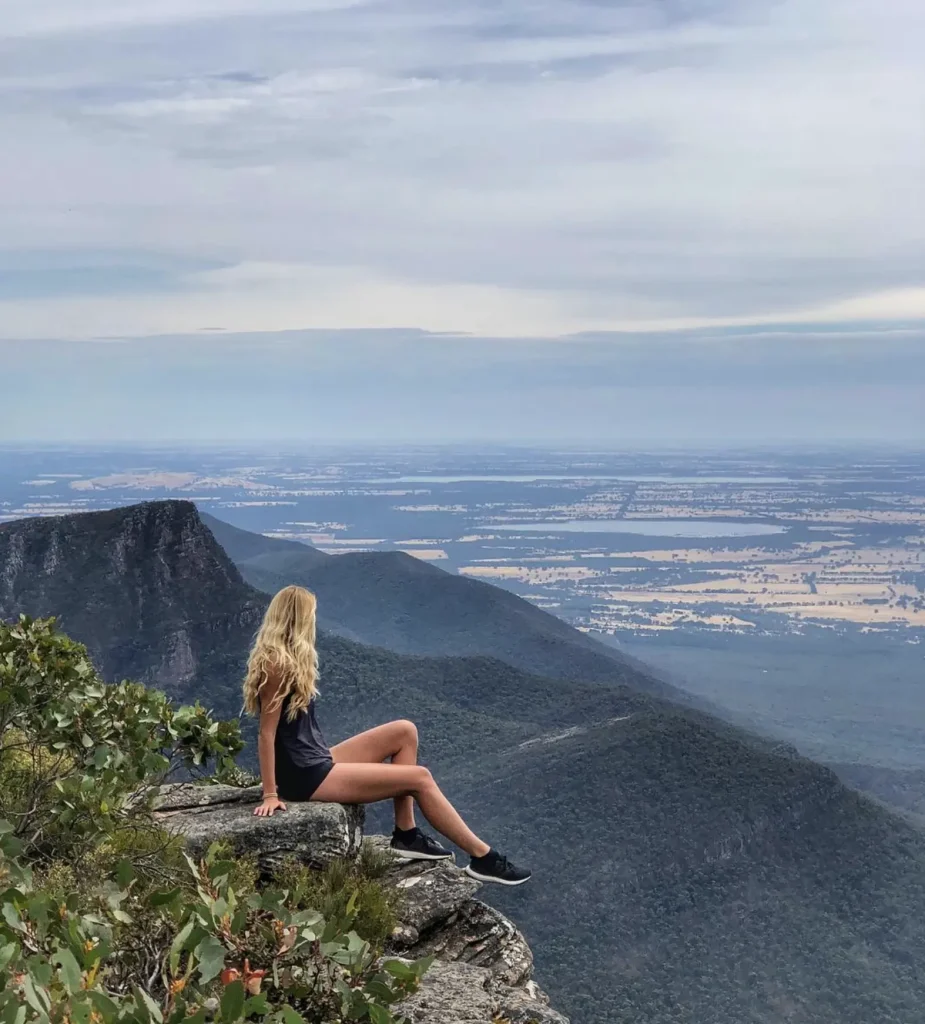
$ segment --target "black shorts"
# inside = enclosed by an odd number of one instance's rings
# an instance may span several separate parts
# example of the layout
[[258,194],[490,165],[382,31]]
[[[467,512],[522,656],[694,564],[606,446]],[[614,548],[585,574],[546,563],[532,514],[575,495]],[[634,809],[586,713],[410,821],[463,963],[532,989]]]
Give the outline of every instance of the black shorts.
[[290,767],[283,774],[277,773],[277,789],[281,799],[296,802],[305,802],[310,800],[315,792],[330,772],[334,764],[333,760],[306,767]]

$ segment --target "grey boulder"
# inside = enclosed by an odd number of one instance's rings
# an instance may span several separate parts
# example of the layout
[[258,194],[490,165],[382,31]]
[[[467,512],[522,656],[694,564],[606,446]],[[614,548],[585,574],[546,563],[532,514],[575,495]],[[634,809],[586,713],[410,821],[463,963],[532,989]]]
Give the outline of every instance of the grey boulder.
[[[533,980],[533,955],[525,938],[512,922],[492,907],[472,897],[483,887],[464,873],[451,861],[395,861],[382,880],[400,893],[399,923],[390,941],[390,952],[415,959],[432,954],[437,958],[423,980],[421,990],[399,1009],[415,1024],[497,1024],[568,1024],[568,1019],[549,1008],[546,995]],[[380,850],[389,849],[386,837],[367,837],[363,842]]]
[[525,938],[512,922],[492,907],[472,898],[462,905],[455,914],[416,945],[415,956],[434,954],[441,959],[467,963],[488,968],[496,981],[507,986],[523,986],[533,977],[533,954]]
[[488,970],[463,963],[436,961],[425,974],[418,992],[408,1000],[400,1004],[398,1010],[416,1024],[490,1024],[495,1018],[495,1001],[491,988],[491,975]]
[[497,1005],[496,1018],[504,1021],[508,1024],[569,1024],[569,1019],[556,1011],[550,1008],[543,993],[531,991],[529,984],[525,989],[510,989],[502,991]]
[[[394,943],[396,949],[409,948],[418,944],[423,937],[449,920],[455,919],[461,909],[481,887],[481,883],[465,875],[451,860],[429,861],[402,861],[396,858],[383,881],[400,894],[399,924]],[[384,852],[389,850],[389,843],[385,836],[374,836],[365,838],[363,844]]]
[[498,984],[490,969],[470,963],[436,960],[424,977],[420,989],[415,995],[398,1006],[398,1010],[415,1024],[532,1024],[569,1024],[568,1019],[549,1008],[542,994],[531,985],[521,988],[511,988]]
[[330,803],[289,803],[287,811],[278,812],[271,817],[257,817],[253,812],[262,795],[259,786],[243,789],[225,785],[174,784],[162,787],[154,802],[156,817],[165,828],[183,836],[188,850],[194,856],[201,856],[212,842],[219,840],[227,842],[236,854],[255,856],[262,871],[270,872],[290,856],[315,868],[322,868],[336,858],[354,858],[362,841],[363,807]]

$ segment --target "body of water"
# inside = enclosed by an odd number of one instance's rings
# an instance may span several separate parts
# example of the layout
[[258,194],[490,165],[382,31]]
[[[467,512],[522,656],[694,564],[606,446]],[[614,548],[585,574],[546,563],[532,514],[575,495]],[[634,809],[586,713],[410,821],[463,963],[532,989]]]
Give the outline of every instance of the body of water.
[[723,483],[738,484],[757,484],[792,483],[797,481],[790,477],[750,476],[681,476],[659,475],[595,474],[574,474],[470,475],[441,476],[437,475],[413,475],[357,481],[372,484],[433,484],[479,482],[526,483],[548,481],[611,481],[644,483],[713,484]]
[[668,537],[738,537],[772,535],[786,532],[784,527],[763,523],[731,522],[691,519],[655,519],[651,520],[577,520],[558,522],[545,522],[492,524],[490,529],[552,533],[613,533]]

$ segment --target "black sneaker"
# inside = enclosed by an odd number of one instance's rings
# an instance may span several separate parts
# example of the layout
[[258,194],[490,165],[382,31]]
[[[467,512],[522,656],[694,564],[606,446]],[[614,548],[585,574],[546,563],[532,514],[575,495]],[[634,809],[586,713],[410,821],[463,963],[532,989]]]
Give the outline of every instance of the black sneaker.
[[397,830],[393,833],[390,845],[391,850],[398,858],[406,860],[439,860],[452,858],[453,854],[444,848],[434,839],[416,827],[414,829],[401,832]]
[[522,884],[529,880],[532,872],[517,867],[504,856],[492,850],[488,853],[482,857],[472,857],[465,871],[469,876],[483,882],[492,882],[510,886],[514,886]]

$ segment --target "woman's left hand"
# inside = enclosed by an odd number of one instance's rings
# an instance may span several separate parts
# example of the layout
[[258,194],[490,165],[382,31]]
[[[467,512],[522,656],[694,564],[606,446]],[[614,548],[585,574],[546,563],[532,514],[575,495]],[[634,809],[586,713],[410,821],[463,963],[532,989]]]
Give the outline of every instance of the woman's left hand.
[[262,802],[255,808],[254,813],[257,816],[272,816],[278,810],[286,811],[287,808],[285,803],[275,796],[264,798]]

